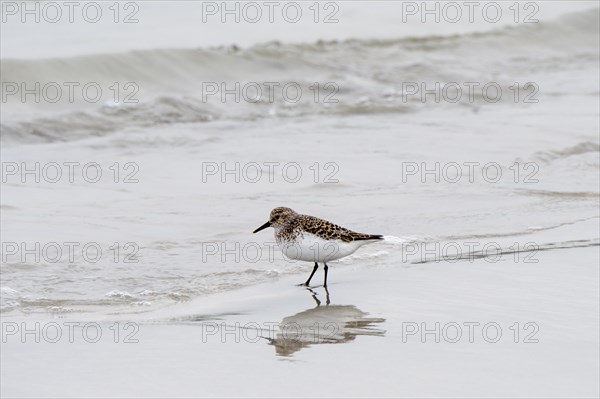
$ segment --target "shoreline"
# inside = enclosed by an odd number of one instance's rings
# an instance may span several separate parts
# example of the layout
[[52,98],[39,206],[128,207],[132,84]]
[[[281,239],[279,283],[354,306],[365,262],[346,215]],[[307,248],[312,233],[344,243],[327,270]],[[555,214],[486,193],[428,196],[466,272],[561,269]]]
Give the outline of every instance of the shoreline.
[[[43,335],[40,343],[33,342],[31,333],[24,344],[19,333],[7,336],[2,349],[2,395],[6,397],[60,397],[175,396],[179,397],[236,396],[248,397],[275,396],[296,397],[310,395],[358,397],[376,396],[461,397],[513,396],[528,397],[590,397],[598,395],[598,247],[538,252],[539,263],[489,262],[479,259],[468,262],[403,265],[387,264],[366,269],[356,267],[330,268],[329,305],[323,287],[306,288],[295,286],[302,276],[286,276],[276,281],[217,294],[140,315],[143,319],[126,326],[127,320],[102,319],[93,321],[99,324],[103,338],[93,344],[81,338],[83,323],[74,329],[73,343],[64,337],[54,344]],[[72,317],[39,319],[40,324],[76,322]],[[2,323],[32,323],[34,318],[2,318]]]

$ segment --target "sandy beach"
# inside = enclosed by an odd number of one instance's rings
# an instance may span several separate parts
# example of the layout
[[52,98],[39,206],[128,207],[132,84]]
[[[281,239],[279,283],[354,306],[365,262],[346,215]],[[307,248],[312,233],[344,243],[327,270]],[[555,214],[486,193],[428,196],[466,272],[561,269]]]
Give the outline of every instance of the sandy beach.
[[[70,21],[70,2],[1,2],[2,93],[0,129],[1,186],[0,195],[0,397],[5,398],[381,397],[458,398],[599,398],[600,128],[600,12],[597,1],[484,2],[390,1],[277,2],[222,2],[188,1],[78,2]],[[335,256],[288,256],[279,249],[293,243],[305,250],[327,247],[333,241],[340,252]],[[316,260],[321,264],[309,288],[297,285],[306,281]],[[328,288],[323,287],[325,261],[329,265]]]
[[[504,396],[537,397],[596,397],[598,393],[598,248],[594,247],[538,252],[539,263],[489,262],[483,259],[453,263],[437,262],[415,265],[389,264],[368,268],[352,267],[331,271],[328,306],[324,287],[313,287],[313,292],[295,285],[303,276],[287,276],[276,281],[195,300],[181,305],[133,317],[139,330],[128,339],[139,342],[126,342],[124,328],[116,343],[111,328],[132,318],[92,319],[75,315],[51,319],[21,318],[2,319],[33,328],[33,324],[76,322],[70,344],[64,327],[63,339],[51,344],[41,333],[41,343],[34,343],[35,335],[21,336],[22,331],[5,337],[2,354],[2,397],[153,397],[326,397],[493,397]],[[83,339],[80,326],[98,321],[104,337],[94,344]],[[19,375],[26,375],[32,384],[17,383]],[[48,328],[46,338],[55,337]]]

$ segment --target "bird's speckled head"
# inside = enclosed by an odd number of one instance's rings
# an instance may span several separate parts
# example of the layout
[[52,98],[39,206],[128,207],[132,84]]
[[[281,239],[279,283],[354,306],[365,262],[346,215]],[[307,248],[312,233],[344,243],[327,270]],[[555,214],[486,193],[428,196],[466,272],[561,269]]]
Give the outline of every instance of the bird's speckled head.
[[277,207],[272,210],[269,217],[269,223],[274,227],[279,227],[284,225],[290,220],[294,218],[298,215],[296,212],[289,208],[285,207]]
[[268,227],[273,227],[276,231],[281,228],[292,220],[299,215],[296,212],[289,208],[285,207],[277,207],[271,211],[268,221],[253,232],[254,233],[258,232]]

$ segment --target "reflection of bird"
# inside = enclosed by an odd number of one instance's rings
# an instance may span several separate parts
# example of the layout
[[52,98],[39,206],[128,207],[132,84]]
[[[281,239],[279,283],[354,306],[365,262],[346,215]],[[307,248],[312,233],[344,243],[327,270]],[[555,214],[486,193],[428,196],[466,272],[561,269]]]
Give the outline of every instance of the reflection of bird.
[[[276,347],[276,356],[290,356],[303,348],[318,344],[332,344],[350,342],[360,335],[383,336],[385,331],[376,327],[377,324],[386,321],[382,318],[368,318],[366,313],[351,305],[331,305],[321,306],[321,302],[317,298],[316,293],[309,289],[317,303],[315,307],[285,318],[280,322],[280,331],[269,343]],[[329,293],[326,289],[326,303],[329,304]]]
[[279,207],[272,210],[268,221],[252,233],[256,233],[268,227],[273,227],[275,231],[275,238],[282,252],[290,259],[315,262],[313,270],[304,285],[308,286],[318,267],[319,262],[324,263],[325,276],[323,285],[327,287],[327,279],[328,267],[326,262],[339,259],[354,253],[357,249],[366,244],[375,242],[383,239],[382,235],[374,235],[357,233],[326,221],[312,216],[298,214],[290,208]]
[[[310,293],[311,292],[312,297],[315,301],[317,305],[317,307],[321,305],[321,301],[317,298],[317,293],[312,289],[307,287],[307,289]],[[330,303],[330,295],[327,287],[325,286],[323,287],[326,294],[326,305],[329,305]]]

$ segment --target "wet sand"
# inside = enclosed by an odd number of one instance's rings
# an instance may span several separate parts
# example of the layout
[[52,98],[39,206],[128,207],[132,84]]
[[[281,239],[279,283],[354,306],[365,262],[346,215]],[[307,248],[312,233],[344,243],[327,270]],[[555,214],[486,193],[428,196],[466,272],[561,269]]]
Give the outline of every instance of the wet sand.
[[[201,298],[148,313],[108,316],[104,319],[73,314],[53,319],[3,318],[2,368],[2,397],[166,397],[300,397],[304,396],[365,397],[484,397],[488,396],[551,397],[592,397],[598,395],[598,259],[598,246],[537,252],[538,263],[516,263],[512,257],[491,263],[483,259],[451,263],[390,264],[374,267],[349,267],[330,270],[328,296],[323,287],[305,288],[294,285],[305,276],[287,276],[276,281]],[[52,333],[48,328],[38,344],[30,333],[23,344],[20,332],[10,335],[4,334],[9,322],[32,327],[37,320],[43,327],[49,323],[79,322],[71,344],[65,335],[56,343],[47,342]],[[97,321],[104,335],[94,344],[82,339],[80,326]],[[124,323],[134,320],[139,331]],[[121,334],[114,339],[115,321]]]

